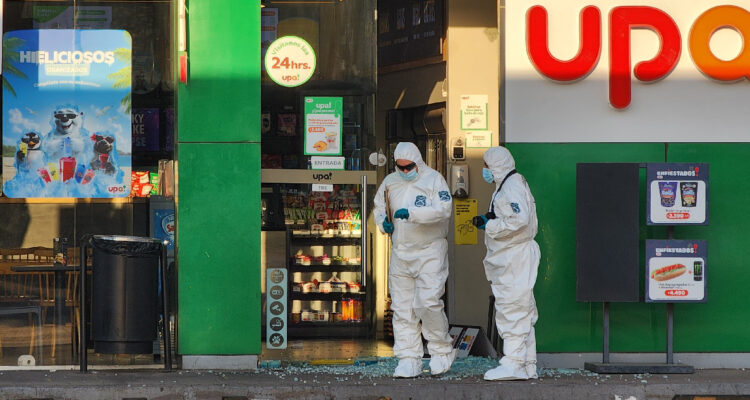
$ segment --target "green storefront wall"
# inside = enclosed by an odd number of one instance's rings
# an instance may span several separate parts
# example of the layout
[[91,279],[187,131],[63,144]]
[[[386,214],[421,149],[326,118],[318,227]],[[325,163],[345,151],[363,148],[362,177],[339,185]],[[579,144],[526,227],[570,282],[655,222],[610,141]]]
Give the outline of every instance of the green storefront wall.
[[[542,255],[535,292],[540,315],[536,328],[538,352],[600,352],[602,348],[602,303],[576,303],[576,207],[576,164],[583,162],[704,162],[710,164],[709,226],[675,227],[674,234],[676,239],[702,239],[708,241],[707,284],[707,304],[675,304],[675,337],[674,348],[676,352],[750,352],[750,343],[746,339],[750,326],[746,313],[750,306],[750,299],[745,293],[750,283],[750,262],[744,255],[747,239],[746,228],[750,222],[750,214],[744,213],[742,205],[750,193],[748,174],[742,168],[750,154],[750,143],[713,144],[699,143],[662,144],[508,144],[516,160],[518,169],[527,179],[536,200],[539,225],[538,239]],[[666,347],[666,304],[616,303],[610,306],[611,352],[664,352]],[[645,222],[645,171],[641,172],[641,212],[640,287],[643,295],[644,239],[666,239],[666,229],[662,227],[646,227]]]
[[184,355],[226,355],[259,354],[261,345],[260,330],[260,144],[259,140],[260,108],[260,0],[189,0],[187,4],[187,54],[189,63],[187,84],[179,83],[177,96],[178,162],[177,216],[178,292],[178,352]]
[[[189,77],[187,85],[179,84],[177,99],[179,180],[177,210],[178,226],[178,349],[181,354],[260,354],[260,179],[259,175],[260,67],[259,0],[190,0],[188,18]],[[748,352],[750,344],[745,338],[750,322],[744,315],[750,304],[744,293],[750,280],[749,267],[742,250],[746,246],[744,232],[750,218],[740,207],[750,189],[741,167],[750,153],[750,144],[613,144],[510,144],[520,172],[526,176],[536,199],[540,225],[537,239],[543,251],[535,292],[541,317],[536,327],[539,352],[601,352],[601,304],[575,302],[575,194],[576,162],[705,162],[710,164],[710,227],[675,227],[675,238],[708,240],[709,246],[707,304],[678,304],[675,308],[675,352]],[[611,305],[611,350],[617,352],[664,352],[666,305],[662,304],[628,303]],[[641,240],[666,238],[665,228],[645,226],[645,173],[642,173]],[[643,242],[639,253],[643,261]]]

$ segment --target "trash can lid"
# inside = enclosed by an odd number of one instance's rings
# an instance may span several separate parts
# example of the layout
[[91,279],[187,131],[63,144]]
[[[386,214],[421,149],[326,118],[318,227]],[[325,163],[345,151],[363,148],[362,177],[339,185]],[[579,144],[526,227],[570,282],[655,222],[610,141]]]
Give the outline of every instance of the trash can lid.
[[154,238],[116,235],[95,235],[90,238],[89,243],[96,249],[112,254],[130,257],[138,257],[152,255],[158,255],[168,242]]
[[119,235],[94,235],[92,239],[98,240],[102,240],[120,242],[129,242],[146,243],[150,243],[163,244],[164,240],[154,238],[146,237],[131,236]]

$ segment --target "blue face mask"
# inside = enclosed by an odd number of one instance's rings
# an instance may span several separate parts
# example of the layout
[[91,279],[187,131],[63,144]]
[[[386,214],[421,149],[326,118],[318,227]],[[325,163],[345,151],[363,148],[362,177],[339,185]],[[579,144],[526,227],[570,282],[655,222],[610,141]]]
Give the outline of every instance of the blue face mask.
[[399,170],[398,172],[401,177],[407,181],[411,181],[413,180],[418,176],[416,168],[414,168],[407,173],[403,173],[405,172]]
[[483,168],[482,172],[482,176],[484,180],[488,183],[492,183],[494,181],[494,177],[490,169],[486,168]]

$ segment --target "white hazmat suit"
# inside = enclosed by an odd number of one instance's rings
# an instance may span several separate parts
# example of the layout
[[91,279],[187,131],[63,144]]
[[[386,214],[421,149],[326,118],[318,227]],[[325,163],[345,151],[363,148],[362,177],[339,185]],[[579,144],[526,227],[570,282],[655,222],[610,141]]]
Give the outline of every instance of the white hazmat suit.
[[399,143],[394,152],[394,158],[412,161],[417,165],[418,175],[412,180],[406,180],[397,171],[388,175],[378,189],[374,201],[375,206],[374,215],[377,224],[384,233],[383,223],[386,218],[385,195],[387,189],[391,216],[399,209],[408,209],[408,218],[391,220],[394,225],[392,236],[392,251],[389,270],[389,289],[392,301],[394,340],[394,354],[400,361],[393,376],[400,377],[414,377],[422,373],[422,358],[424,354],[421,335],[428,341],[427,347],[431,357],[430,366],[432,374],[441,374],[449,369],[455,357],[447,318],[444,312],[443,296],[448,275],[447,236],[452,208],[452,200],[449,189],[442,175],[424,163],[417,147],[411,143]]
[[487,166],[491,171],[496,187],[489,210],[496,214],[496,218],[488,220],[484,227],[487,252],[484,262],[486,276],[490,283],[495,300],[496,324],[503,341],[503,356],[500,361],[500,366],[487,372],[484,377],[488,380],[503,380],[537,378],[536,363],[536,344],[534,326],[538,318],[538,314],[533,292],[540,259],[540,249],[534,238],[537,233],[537,219],[535,201],[525,179],[519,174],[515,173],[515,162],[509,151],[503,147],[493,147],[486,151],[483,157]]

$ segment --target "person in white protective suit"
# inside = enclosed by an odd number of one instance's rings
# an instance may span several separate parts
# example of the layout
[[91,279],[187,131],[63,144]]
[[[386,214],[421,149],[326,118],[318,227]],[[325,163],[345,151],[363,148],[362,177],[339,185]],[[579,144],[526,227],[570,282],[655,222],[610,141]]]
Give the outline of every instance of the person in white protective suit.
[[[422,358],[424,354],[421,335],[426,339],[429,353],[431,374],[436,375],[448,371],[456,356],[449,333],[449,326],[442,299],[448,274],[447,236],[452,208],[452,200],[449,189],[442,175],[424,163],[417,147],[411,143],[399,143],[394,152],[397,170],[386,177],[375,195],[375,221],[382,232],[392,235],[392,248],[389,271],[389,289],[392,301],[394,341],[394,354],[399,360],[393,377],[416,377],[422,373]],[[386,210],[386,193],[390,209]]]
[[486,151],[483,157],[486,168],[482,169],[484,180],[495,185],[489,212],[474,218],[474,225],[485,230],[485,242],[487,253],[484,262],[485,272],[495,298],[496,325],[503,340],[503,355],[499,366],[486,372],[484,380],[521,380],[537,378],[536,361],[536,344],[534,326],[538,318],[533,289],[536,280],[540,256],[539,245],[533,240],[537,233],[537,219],[535,202],[525,178],[516,172],[514,159],[508,150],[503,147],[493,147]]

